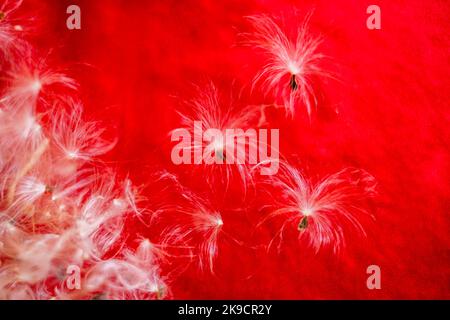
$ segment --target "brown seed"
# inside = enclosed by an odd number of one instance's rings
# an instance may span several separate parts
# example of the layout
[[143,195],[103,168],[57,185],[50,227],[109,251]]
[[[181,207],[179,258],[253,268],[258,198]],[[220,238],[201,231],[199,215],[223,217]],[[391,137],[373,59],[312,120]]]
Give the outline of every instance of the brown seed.
[[298,225],[298,230],[301,231],[305,231],[308,226],[308,221],[307,216],[303,216],[300,221]]
[[297,90],[298,86],[296,79],[295,73],[294,75],[293,73],[290,79],[289,84],[290,88],[294,91]]

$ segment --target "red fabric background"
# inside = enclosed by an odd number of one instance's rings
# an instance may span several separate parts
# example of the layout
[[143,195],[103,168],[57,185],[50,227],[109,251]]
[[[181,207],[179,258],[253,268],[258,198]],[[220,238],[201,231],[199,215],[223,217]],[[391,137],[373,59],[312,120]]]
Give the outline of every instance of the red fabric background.
[[[20,11],[20,15],[37,17],[34,33],[29,37],[48,58],[49,65],[65,68],[81,85],[81,92],[89,117],[106,121],[119,136],[119,144],[106,158],[137,183],[147,183],[153,172],[165,168],[178,173],[182,182],[199,191],[206,189],[202,176],[191,176],[188,169],[171,165],[169,131],[177,127],[178,119],[174,111],[179,105],[179,97],[189,98],[191,85],[210,77],[222,88],[246,86],[263,63],[262,57],[250,49],[236,46],[238,31],[250,31],[242,16],[261,13],[277,14],[297,8],[301,14],[315,9],[311,21],[311,33],[324,36],[321,51],[332,58],[331,68],[340,81],[326,80],[320,84],[320,102],[311,124],[301,115],[290,121],[274,114],[280,131],[281,151],[315,176],[321,176],[349,165],[365,169],[378,179],[380,195],[376,202],[376,221],[368,229],[368,238],[363,241],[349,237],[345,252],[339,258],[323,252],[314,256],[294,239],[285,243],[280,253],[246,248],[221,237],[215,275],[200,272],[193,266],[171,283],[173,298],[214,298],[333,299],[450,298],[449,212],[450,208],[449,110],[449,48],[450,6],[447,1],[375,1],[382,9],[382,30],[371,31],[366,28],[366,8],[374,1],[222,1],[28,0]],[[230,209],[225,216],[230,222],[223,230],[256,246],[267,240],[270,230],[254,231],[254,214],[237,213]],[[65,27],[66,7],[77,3],[82,9],[82,31],[70,31]],[[378,264],[382,271],[382,290],[366,289],[366,266]],[[227,208],[243,208],[243,201],[236,195],[229,195],[219,204]],[[262,96],[254,94],[252,102],[263,102]]]

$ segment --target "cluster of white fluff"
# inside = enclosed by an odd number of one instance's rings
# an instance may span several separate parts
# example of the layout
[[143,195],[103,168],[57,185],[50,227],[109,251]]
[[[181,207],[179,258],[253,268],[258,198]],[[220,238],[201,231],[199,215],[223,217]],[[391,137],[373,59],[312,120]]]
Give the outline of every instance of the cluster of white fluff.
[[[90,299],[98,297],[108,299],[121,298],[163,298],[167,292],[159,266],[159,256],[153,245],[146,239],[141,240],[136,249],[132,251],[126,247],[123,229],[127,219],[139,217],[141,213],[136,204],[134,188],[128,179],[120,180],[114,172],[101,164],[96,157],[109,151],[115,143],[104,138],[104,129],[99,123],[86,121],[82,116],[83,107],[77,96],[77,82],[62,73],[53,71],[40,61],[32,47],[22,37],[23,28],[16,24],[11,15],[22,1],[6,1],[0,8],[0,55],[2,80],[0,98],[0,299]],[[67,278],[75,276],[70,270],[80,270],[81,287],[69,290],[66,284]]]

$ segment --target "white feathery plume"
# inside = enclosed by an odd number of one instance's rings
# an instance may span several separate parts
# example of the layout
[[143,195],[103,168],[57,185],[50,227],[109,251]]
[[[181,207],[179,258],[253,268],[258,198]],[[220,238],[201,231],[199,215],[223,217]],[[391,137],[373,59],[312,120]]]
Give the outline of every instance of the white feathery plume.
[[254,29],[253,33],[245,34],[247,44],[262,51],[267,57],[267,62],[254,79],[253,86],[260,84],[265,92],[281,98],[287,113],[292,116],[302,104],[306,109],[307,113],[310,118],[313,109],[317,103],[311,77],[329,75],[321,69],[320,62],[326,57],[318,51],[321,40],[310,35],[307,26],[309,22],[309,16],[295,30],[291,36],[280,18],[276,18],[268,15],[255,15],[247,17]]
[[67,159],[89,161],[95,157],[103,154],[111,150],[114,146],[116,142],[106,141],[103,137],[105,130],[96,122],[90,122],[82,120],[82,114],[83,106],[78,101],[71,104],[69,111],[63,108],[56,109],[52,117],[52,137],[55,144],[62,152]]
[[[197,95],[191,100],[187,102],[188,112],[178,112],[181,118],[182,127],[171,131],[172,135],[183,130],[188,130],[194,142],[189,146],[185,147],[183,151],[191,154],[193,160],[192,163],[196,162],[195,154],[200,153],[201,157],[200,161],[205,162],[204,155],[213,155],[215,161],[204,166],[206,173],[206,179],[213,185],[217,182],[224,182],[227,187],[231,177],[236,169],[245,187],[252,178],[250,172],[248,162],[247,150],[259,150],[257,139],[252,139],[247,136],[246,129],[255,129],[261,116],[261,108],[257,106],[250,106],[243,109],[239,110],[230,103],[225,102],[219,91],[213,82],[209,82],[205,87],[196,87]],[[222,141],[213,140],[205,143],[203,133],[210,129],[220,131],[223,137]],[[234,130],[234,139],[226,139],[226,130]],[[220,181],[216,181],[216,174],[219,174]],[[201,141],[202,145],[197,145],[194,141]],[[227,153],[227,150],[233,150],[233,153]]]
[[166,285],[158,267],[159,257],[153,244],[148,240],[144,238],[134,252],[130,250],[125,250],[122,259],[113,259],[99,262],[90,269],[86,276],[86,285],[85,290],[99,294],[99,297],[106,299],[142,299],[155,298],[159,299],[163,298],[168,294]]
[[18,110],[25,108],[29,108],[35,110],[39,101],[48,104],[46,95],[51,94],[51,101],[60,98],[57,89],[66,89],[75,90],[79,87],[75,80],[60,72],[54,71],[48,68],[44,61],[35,61],[26,53],[21,61],[12,65],[7,77],[5,79],[7,82],[7,89],[0,101],[6,109],[10,108]]
[[175,210],[178,222],[170,231],[164,232],[166,238],[165,243],[178,244],[187,248],[192,248],[191,253],[196,257],[200,270],[209,269],[210,273],[214,273],[214,263],[218,253],[218,240],[224,224],[221,213],[213,208],[207,200],[202,198],[185,188],[181,188],[182,196],[187,200],[186,204],[178,206]]
[[275,199],[270,213],[263,219],[261,223],[277,217],[283,217],[283,222],[277,234],[271,242],[269,248],[278,236],[281,245],[284,233],[289,230],[297,230],[299,240],[310,246],[317,252],[322,248],[331,247],[336,255],[345,245],[345,232],[354,231],[358,234],[365,235],[364,228],[360,221],[361,217],[369,214],[363,204],[367,199],[375,196],[376,180],[369,174],[362,170],[347,168],[326,177],[316,182],[306,177],[297,169],[287,164],[283,164],[278,175],[270,178],[269,183],[280,191],[282,196]]
[[0,4],[0,42],[2,45],[0,50],[0,54],[2,54],[4,59],[3,63],[7,63],[12,59],[16,57],[17,53],[19,53],[29,49],[29,44],[20,38],[20,34],[23,32],[23,28],[19,24],[13,23],[15,22],[11,15],[14,11],[19,8],[23,1],[24,0],[7,0]]

